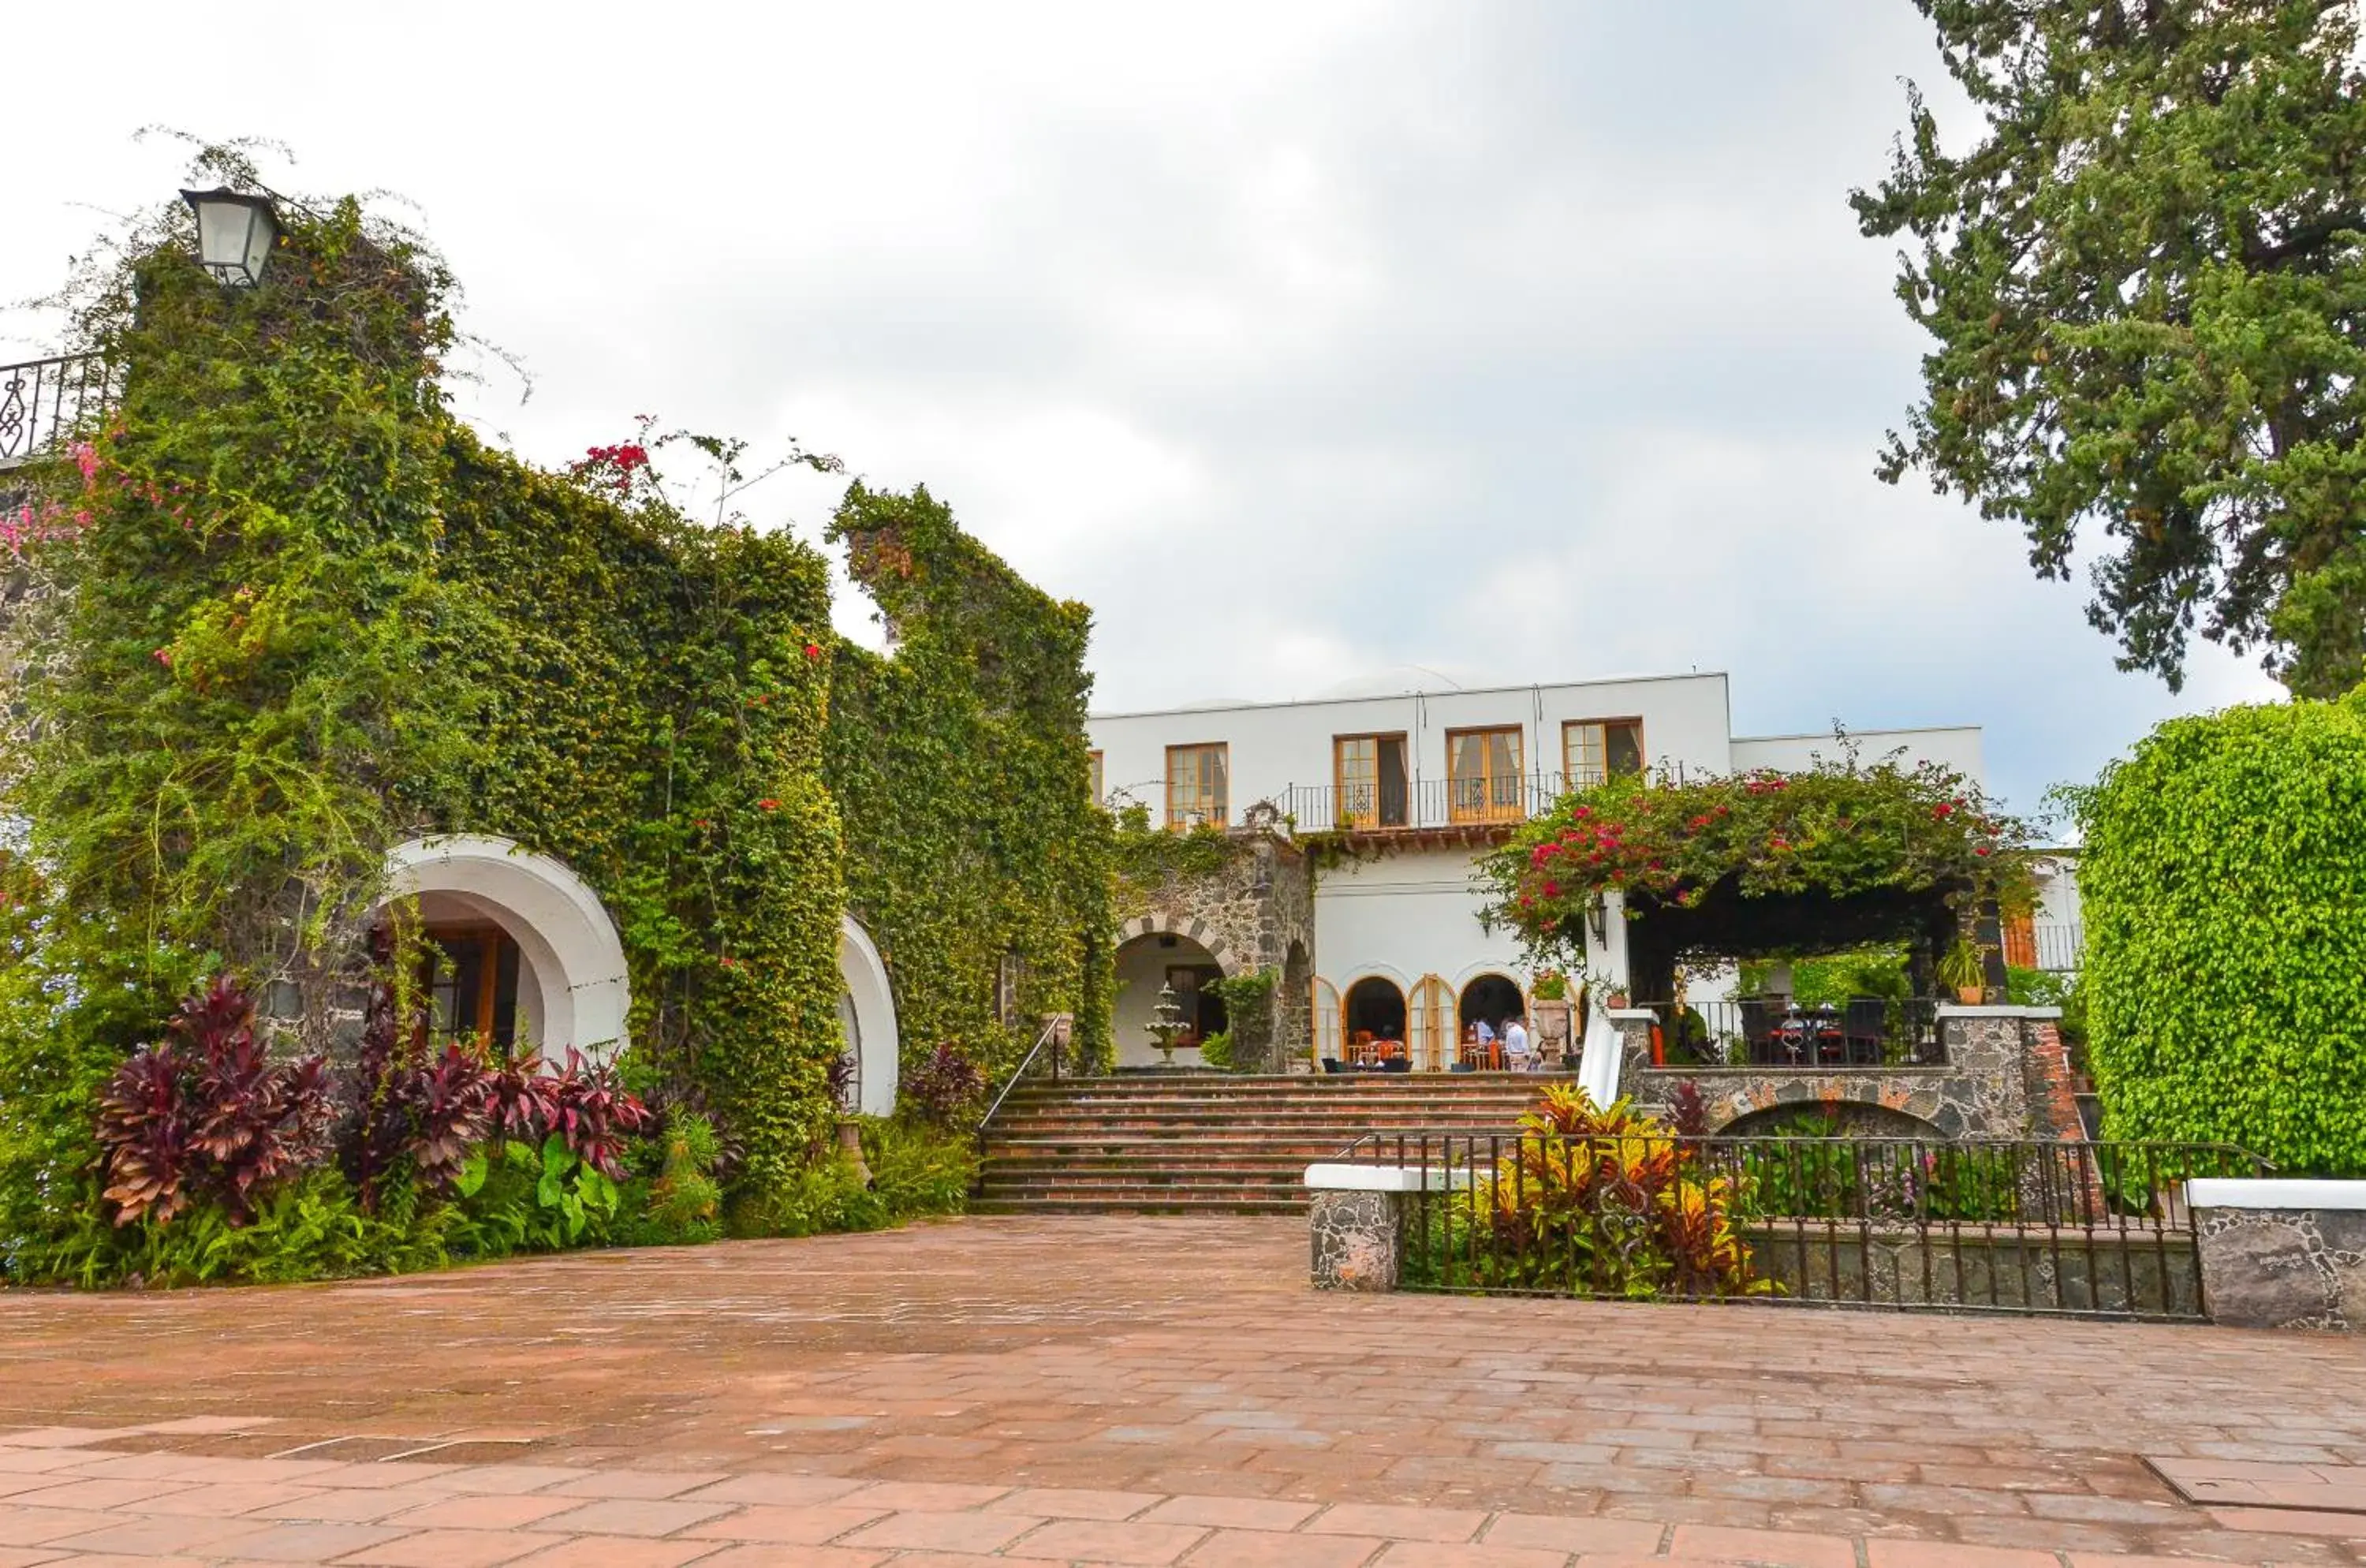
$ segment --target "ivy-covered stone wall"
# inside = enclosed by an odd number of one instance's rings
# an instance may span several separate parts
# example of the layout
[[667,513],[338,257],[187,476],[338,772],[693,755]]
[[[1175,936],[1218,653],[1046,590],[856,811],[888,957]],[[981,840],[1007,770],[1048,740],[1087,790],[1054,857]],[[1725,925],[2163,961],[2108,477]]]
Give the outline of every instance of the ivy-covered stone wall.
[[1048,1013],[1075,1014],[1076,1059],[1098,1066],[1110,1063],[1110,821],[1091,797],[1085,728],[1089,609],[1045,595],[956,525],[952,512],[922,488],[902,495],[855,483],[828,528],[845,547],[851,576],[873,596],[892,644],[884,656],[842,640],[836,644],[825,773],[845,823],[847,906],[877,942],[894,988],[907,1069],[944,1043],[960,1046],[995,1078],[1016,1067]]
[[450,279],[429,250],[351,201],[283,210],[285,236],[261,288],[224,289],[196,266],[186,212],[155,218],[80,295],[75,346],[107,356],[128,391],[105,429],[41,476],[6,657],[17,729],[0,754],[6,811],[28,823],[41,898],[72,918],[30,922],[0,957],[0,1249],[96,1205],[89,1129],[96,1089],[198,976],[221,968],[304,992],[305,1047],[325,1045],[322,1000],[351,980],[394,844],[434,831],[495,833],[568,863],[617,923],[630,972],[634,1054],[712,1108],[737,1154],[736,1223],[757,1230],[837,1114],[825,1080],[842,1046],[837,951],[842,913],[864,919],[892,966],[908,1059],[947,1041],[1008,1066],[1042,1012],[1073,1012],[1087,1052],[1107,1054],[1109,825],[1089,799],[1084,727],[1086,611],[1035,591],[960,530],[934,500],[851,488],[834,530],[898,637],[884,659],[833,637],[824,558],[782,533],[693,523],[668,502],[637,445],[565,475],[538,470],[479,440],[452,415],[440,388]]
[[444,575],[479,605],[485,623],[459,652],[459,664],[479,699],[472,720],[479,739],[457,807],[434,816],[439,829],[497,833],[565,862],[594,889],[617,924],[632,972],[631,1039],[663,1076],[700,1086],[742,1147],[749,1187],[760,1193],[793,1169],[831,1115],[824,1081],[840,1043],[836,951],[842,898],[839,817],[820,777],[828,698],[828,581],[822,557],[784,535],[688,525],[664,507],[620,505],[561,478],[535,471],[456,429],[448,434],[449,478],[442,494]]

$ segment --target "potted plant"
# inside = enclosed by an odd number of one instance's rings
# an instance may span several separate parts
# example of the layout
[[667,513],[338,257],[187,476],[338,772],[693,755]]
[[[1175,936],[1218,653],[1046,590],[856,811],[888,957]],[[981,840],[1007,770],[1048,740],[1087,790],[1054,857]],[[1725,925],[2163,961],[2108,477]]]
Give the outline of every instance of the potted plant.
[[1940,983],[1955,991],[1959,1001],[1966,1005],[1978,1005],[1985,998],[1985,967],[1980,949],[1968,940],[1959,940],[1940,959],[1937,965],[1937,977]]

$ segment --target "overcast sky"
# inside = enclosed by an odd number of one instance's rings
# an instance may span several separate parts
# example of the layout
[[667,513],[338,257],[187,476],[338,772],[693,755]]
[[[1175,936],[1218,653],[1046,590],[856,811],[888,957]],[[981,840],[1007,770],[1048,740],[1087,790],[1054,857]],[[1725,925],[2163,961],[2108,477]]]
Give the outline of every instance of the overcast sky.
[[[2037,583],[2018,534],[1953,502],[1872,478],[1876,446],[1913,397],[1920,342],[1891,294],[1892,252],[1856,236],[1845,193],[1881,174],[1910,75],[1947,104],[1932,40],[1908,0],[1539,0],[1525,5],[974,5],[190,6],[123,0],[107,9],[102,62],[86,10],[28,6],[9,27],[11,111],[40,136],[9,161],[0,299],[37,294],[106,218],[174,189],[183,150],[130,137],[146,123],[290,142],[285,188],[400,192],[466,282],[462,322],[529,367],[533,397],[498,366],[462,399],[472,417],[550,464],[630,433],[633,414],[772,442],[791,433],[879,485],[926,483],[976,533],[1042,585],[1095,607],[1097,707],[1292,697],[1414,664],[1476,684],[1724,668],[1742,733],[1967,722],[1986,728],[1990,784],[2023,809],[2053,781],[2085,778],[2163,716],[2276,694],[2248,660],[2199,649],[2184,694],[2112,669],[2112,646],[2083,622],[2086,582]],[[838,485],[784,474],[743,498],[751,516],[817,537]]]

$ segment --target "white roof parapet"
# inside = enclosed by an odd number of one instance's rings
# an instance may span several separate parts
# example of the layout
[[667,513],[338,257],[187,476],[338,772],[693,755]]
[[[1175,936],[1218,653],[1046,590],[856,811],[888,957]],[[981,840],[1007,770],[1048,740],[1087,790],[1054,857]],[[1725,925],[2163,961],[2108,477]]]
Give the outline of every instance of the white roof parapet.
[[2189,1179],[2186,1184],[2188,1205],[2197,1209],[2366,1211],[2366,1180],[2223,1178]]

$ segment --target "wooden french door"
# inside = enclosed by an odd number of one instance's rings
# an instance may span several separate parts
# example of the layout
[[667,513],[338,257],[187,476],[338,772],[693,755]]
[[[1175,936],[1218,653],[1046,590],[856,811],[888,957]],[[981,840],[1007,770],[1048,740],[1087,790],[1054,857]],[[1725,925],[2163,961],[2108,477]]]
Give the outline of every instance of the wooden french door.
[[1340,1058],[1343,1036],[1343,1004],[1337,989],[1329,982],[1318,976],[1313,980],[1312,1011],[1315,1053],[1318,1058]]
[[1455,1038],[1453,1031],[1454,999],[1452,991],[1442,978],[1431,974],[1415,984],[1408,998],[1407,1038],[1409,1055],[1417,1070],[1444,1071]]

